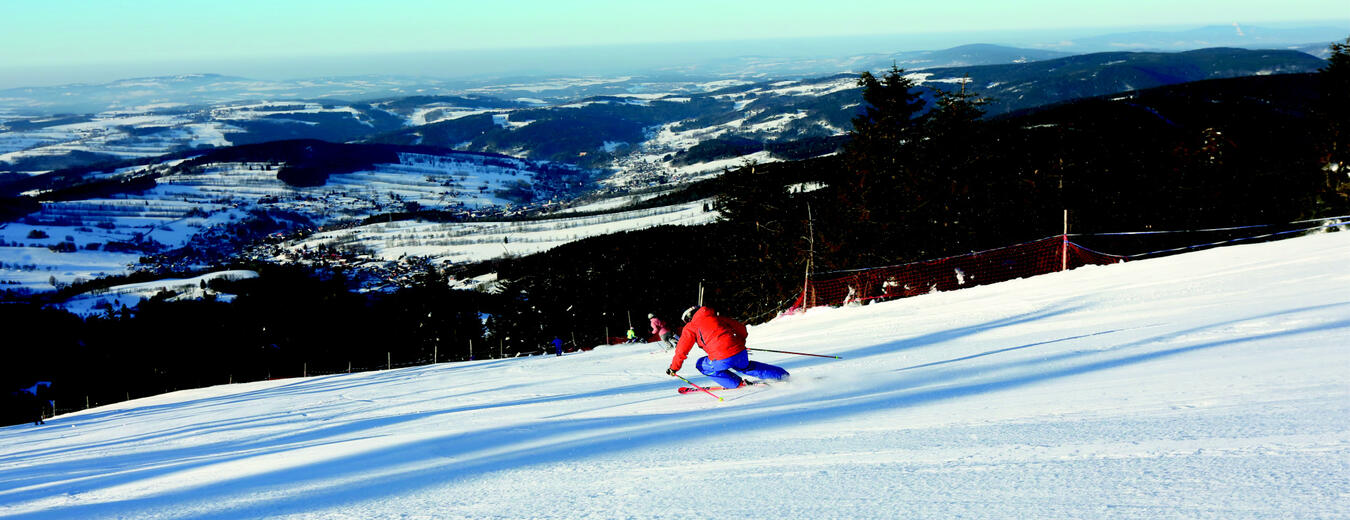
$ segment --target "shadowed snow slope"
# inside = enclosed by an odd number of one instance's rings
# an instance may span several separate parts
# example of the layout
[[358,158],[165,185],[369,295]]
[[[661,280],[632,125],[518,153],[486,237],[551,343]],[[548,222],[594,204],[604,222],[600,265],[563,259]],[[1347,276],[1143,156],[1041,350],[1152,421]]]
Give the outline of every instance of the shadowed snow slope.
[[[1345,517],[1350,510],[1350,235],[1341,232],[1073,271],[860,307],[820,309],[750,328],[751,347],[840,355],[843,361],[757,352],[751,358],[784,366],[794,374],[789,382],[726,392],[722,403],[701,393],[678,395],[678,381],[662,374],[670,356],[654,345],[622,345],[574,355],[466,362],[366,373],[229,385],[163,395],[57,417],[45,425],[0,428],[0,517],[11,518],[815,518],[970,518]],[[707,379],[687,368],[682,374],[706,385]]]

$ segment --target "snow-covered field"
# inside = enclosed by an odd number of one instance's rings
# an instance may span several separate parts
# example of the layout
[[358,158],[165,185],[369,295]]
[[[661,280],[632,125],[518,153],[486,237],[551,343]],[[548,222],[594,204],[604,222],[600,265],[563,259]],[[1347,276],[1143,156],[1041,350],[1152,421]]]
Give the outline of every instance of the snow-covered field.
[[[74,151],[95,152],[125,158],[141,157],[165,154],[179,146],[209,145],[214,146],[227,145],[222,133],[229,128],[223,123],[195,121],[185,114],[161,115],[110,112],[94,116],[88,121],[57,125],[29,131],[0,132],[0,161],[10,162],[26,157],[46,155],[61,155]],[[148,129],[144,135],[132,135],[131,129]]]
[[11,162],[34,156],[57,156],[77,151],[104,154],[124,159],[161,155],[186,147],[227,146],[231,144],[224,134],[245,132],[235,123],[291,114],[347,114],[358,120],[356,111],[349,107],[324,108],[316,103],[275,102],[267,103],[227,104],[201,111],[183,107],[166,110],[158,105],[126,110],[114,110],[91,115],[85,120],[28,130],[0,131],[0,161]]
[[[670,357],[653,344],[602,347],[588,353],[435,365],[387,371],[229,385],[163,395],[57,417],[41,427],[22,425],[0,429],[0,518],[1344,518],[1350,515],[1350,317],[1350,233],[1341,232],[1073,271],[860,307],[820,309],[750,328],[751,347],[840,355],[843,361],[757,352],[751,357],[784,366],[794,374],[789,382],[726,392],[724,403],[701,394],[677,395],[678,382],[662,373]],[[682,374],[707,383],[689,367]]]
[[[427,209],[464,210],[509,206],[511,202],[498,196],[498,191],[517,185],[534,186],[541,163],[468,154],[439,156],[404,152],[396,164],[378,164],[373,170],[331,175],[326,185],[315,187],[292,187],[277,179],[277,172],[262,163],[213,163],[196,173],[168,175],[159,179],[155,187],[142,192],[103,198],[45,203],[41,212],[32,214],[29,222],[0,223],[0,287],[40,291],[53,289],[52,282],[67,284],[98,277],[126,274],[143,253],[109,252],[105,247],[111,242],[139,242],[148,238],[174,249],[189,244],[205,231],[245,220],[252,209],[300,214],[319,226],[336,219],[361,219],[377,213],[404,209],[412,201]],[[541,250],[536,248],[500,248],[501,236],[486,236],[477,242],[495,241],[492,248],[483,248],[481,259]],[[604,227],[609,232],[660,225],[644,220]],[[149,167],[122,168],[96,177],[136,174]],[[68,252],[54,252],[49,248],[69,242]],[[571,239],[564,236],[551,238],[554,247]],[[542,196],[552,193],[545,188],[533,188]],[[458,256],[452,250],[439,255]],[[539,242],[531,237],[524,237],[526,242]]]
[[184,279],[163,279],[154,281],[119,285],[74,296],[59,306],[67,311],[82,316],[88,316],[111,309],[115,310],[123,307],[134,308],[143,300],[151,298],[164,291],[171,291],[176,294],[169,300],[197,300],[209,295],[216,297],[220,301],[229,301],[234,295],[217,293],[205,285],[216,279],[235,280],[258,277],[257,272],[245,270],[224,270]]
[[526,221],[449,222],[404,221],[372,224],[320,233],[286,245],[293,251],[326,246],[345,250],[353,248],[364,251],[378,259],[393,260],[403,256],[427,257],[436,262],[472,263],[507,256],[522,256],[544,251],[575,241],[591,237],[668,225],[698,225],[710,223],[718,218],[719,212],[703,210],[711,201],[705,200],[670,206],[589,216]]

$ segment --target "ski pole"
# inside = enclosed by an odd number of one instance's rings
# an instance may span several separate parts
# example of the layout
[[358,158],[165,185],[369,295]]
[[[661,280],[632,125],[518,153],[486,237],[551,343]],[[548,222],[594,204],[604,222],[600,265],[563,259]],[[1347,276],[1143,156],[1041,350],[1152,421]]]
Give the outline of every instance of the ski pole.
[[674,375],[690,385],[716,398],[720,401],[723,401],[723,398],[714,394],[707,389],[693,383],[684,377],[677,374]]
[[831,355],[823,355],[806,353],[786,351],[766,349],[756,348],[748,348],[747,346],[746,350],[770,352],[789,354],[808,356],[829,358],[836,359],[842,359],[842,357]]

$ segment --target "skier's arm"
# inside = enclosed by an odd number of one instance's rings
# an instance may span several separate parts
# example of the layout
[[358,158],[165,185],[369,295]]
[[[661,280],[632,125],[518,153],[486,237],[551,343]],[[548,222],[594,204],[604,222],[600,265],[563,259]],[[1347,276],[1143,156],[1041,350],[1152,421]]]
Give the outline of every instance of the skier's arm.
[[684,326],[681,332],[679,341],[676,347],[672,362],[669,368],[674,371],[679,371],[684,361],[687,357],[695,342],[696,333],[692,324]]

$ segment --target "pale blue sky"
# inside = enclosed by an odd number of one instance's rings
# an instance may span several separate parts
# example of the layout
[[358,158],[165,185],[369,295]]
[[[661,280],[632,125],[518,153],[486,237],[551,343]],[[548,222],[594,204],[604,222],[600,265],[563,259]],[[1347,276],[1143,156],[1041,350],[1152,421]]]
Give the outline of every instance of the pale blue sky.
[[[1103,2],[1091,0],[968,0],[958,1],[836,0],[828,2],[796,2],[785,0],[690,0],[668,1],[628,0],[381,0],[0,0],[0,76],[23,72],[33,84],[47,83],[44,74],[73,75],[78,68],[109,70],[125,65],[128,71],[148,70],[146,64],[240,63],[317,56],[335,57],[486,49],[560,47],[645,43],[892,34],[977,33],[984,31],[1010,31],[1255,24],[1350,18],[1345,0],[1139,0],[1128,2]],[[879,52],[914,49],[875,49]]]

